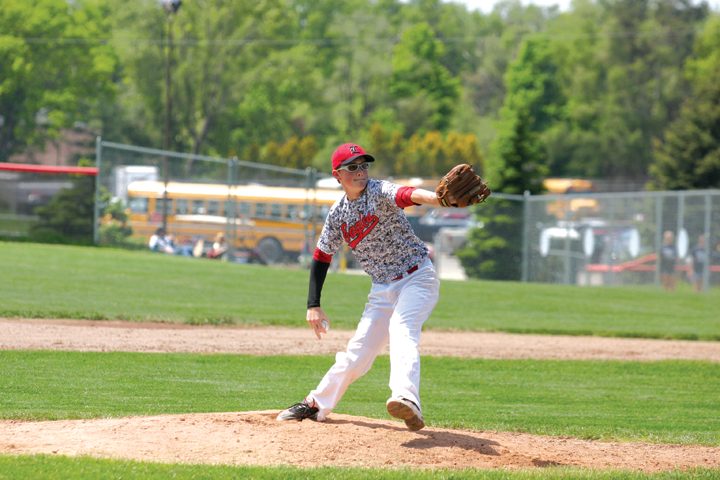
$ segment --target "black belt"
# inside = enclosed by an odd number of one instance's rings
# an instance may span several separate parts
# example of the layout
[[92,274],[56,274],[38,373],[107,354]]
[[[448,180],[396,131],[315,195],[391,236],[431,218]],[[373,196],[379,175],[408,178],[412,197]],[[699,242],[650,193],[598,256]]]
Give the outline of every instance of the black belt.
[[403,278],[407,275],[409,275],[413,273],[419,269],[419,266],[417,265],[412,267],[406,272],[407,273],[402,274],[396,278],[390,281],[394,282]]

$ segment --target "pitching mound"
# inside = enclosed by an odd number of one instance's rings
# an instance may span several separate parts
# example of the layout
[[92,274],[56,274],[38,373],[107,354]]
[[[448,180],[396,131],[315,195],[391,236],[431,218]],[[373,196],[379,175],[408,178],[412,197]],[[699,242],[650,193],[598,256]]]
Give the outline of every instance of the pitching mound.
[[50,453],[69,456],[82,455],[150,461],[242,465],[291,465],[305,467],[326,466],[444,468],[500,468],[513,469],[561,465],[595,468],[616,468],[655,472],[676,468],[685,469],[698,466],[720,468],[720,448],[676,445],[585,441],[567,437],[551,437],[516,433],[432,428],[410,433],[402,422],[334,414],[325,422],[277,422],[278,411],[255,412],[169,415],[162,416],[44,422],[0,421],[0,453],[15,454]]

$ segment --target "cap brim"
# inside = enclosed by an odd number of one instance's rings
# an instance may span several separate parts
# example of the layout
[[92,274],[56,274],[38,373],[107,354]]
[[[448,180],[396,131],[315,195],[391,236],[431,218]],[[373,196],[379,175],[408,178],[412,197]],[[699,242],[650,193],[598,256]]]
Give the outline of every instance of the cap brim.
[[342,162],[339,166],[345,165],[360,157],[365,157],[366,162],[373,162],[375,161],[374,157],[368,154],[361,154],[349,158]]

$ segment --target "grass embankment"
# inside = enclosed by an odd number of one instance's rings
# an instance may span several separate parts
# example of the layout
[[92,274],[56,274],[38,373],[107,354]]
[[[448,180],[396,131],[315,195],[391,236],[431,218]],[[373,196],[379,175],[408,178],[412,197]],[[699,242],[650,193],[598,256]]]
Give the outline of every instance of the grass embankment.
[[[305,270],[229,263],[123,250],[0,242],[0,265],[3,299],[0,305],[0,316],[55,318],[149,320],[201,324],[252,324],[304,326],[308,274]],[[425,328],[661,338],[720,340],[720,292],[713,290],[707,295],[697,295],[687,290],[679,292],[660,292],[651,287],[586,288],[567,286],[481,281],[442,281],[440,301]],[[364,307],[370,285],[369,277],[330,273],[323,289],[323,307],[336,328],[354,328]]]

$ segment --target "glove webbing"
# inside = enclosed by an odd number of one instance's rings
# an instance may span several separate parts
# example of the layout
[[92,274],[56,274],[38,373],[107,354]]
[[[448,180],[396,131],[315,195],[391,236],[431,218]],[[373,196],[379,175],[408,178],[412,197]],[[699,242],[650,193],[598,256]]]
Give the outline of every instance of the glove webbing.
[[453,191],[449,192],[456,196],[456,200],[465,196],[471,196],[482,191],[483,188],[481,179],[476,175],[466,174],[467,170],[465,170],[457,176],[460,177],[455,185],[453,185]]

